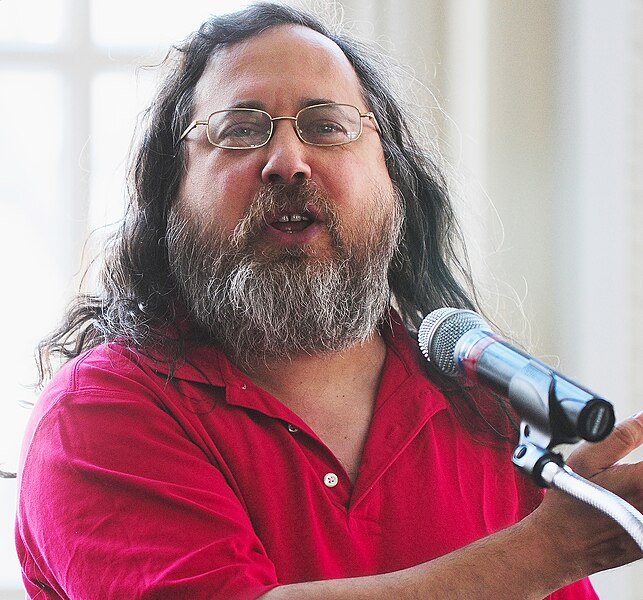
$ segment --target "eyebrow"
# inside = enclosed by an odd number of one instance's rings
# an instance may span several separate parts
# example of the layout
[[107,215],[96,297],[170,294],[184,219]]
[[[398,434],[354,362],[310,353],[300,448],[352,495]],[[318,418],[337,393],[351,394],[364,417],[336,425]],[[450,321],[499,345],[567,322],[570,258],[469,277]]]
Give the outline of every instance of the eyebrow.
[[[250,100],[241,100],[228,108],[245,108],[261,110],[267,112],[266,108],[266,104],[260,101],[248,99]],[[300,109],[319,104],[335,103],[337,101],[327,98],[311,98],[304,98],[300,105]]]
[[336,101],[331,99],[325,98],[307,98],[302,101],[301,107],[303,108],[314,105],[319,104],[336,103]]
[[243,100],[236,103],[228,108],[245,108],[261,110],[265,110],[265,104],[259,101],[253,100]]

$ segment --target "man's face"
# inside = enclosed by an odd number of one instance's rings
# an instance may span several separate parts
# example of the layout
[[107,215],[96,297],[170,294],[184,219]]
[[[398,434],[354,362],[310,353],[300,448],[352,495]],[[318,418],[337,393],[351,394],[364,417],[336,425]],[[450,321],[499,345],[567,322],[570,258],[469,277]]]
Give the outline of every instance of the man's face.
[[[291,358],[295,353],[337,351],[368,339],[389,304],[387,273],[401,231],[400,203],[386,169],[380,139],[371,121],[365,119],[363,135],[353,143],[334,147],[315,147],[300,142],[291,121],[277,121],[272,139],[263,147],[243,150],[221,149],[210,144],[203,128],[196,128],[186,139],[187,168],[168,225],[169,261],[191,315],[238,364],[250,366],[253,360]],[[328,102],[355,104],[363,112],[367,111],[355,73],[341,51],[328,39],[304,27],[279,26],[216,54],[197,85],[194,118],[205,120],[212,111],[235,107],[259,108],[275,116],[293,116],[307,105]],[[292,214],[303,215],[304,221],[288,219]]]
[[[338,147],[317,147],[303,144],[295,133],[293,121],[276,121],[272,140],[264,147],[248,150],[219,149],[208,142],[204,126],[194,129],[184,142],[187,159],[187,168],[180,187],[178,201],[202,222],[216,221],[224,232],[232,232],[247,211],[253,199],[263,186],[270,183],[290,184],[303,180],[311,181],[330,198],[348,234],[360,231],[363,219],[374,210],[388,207],[374,207],[372,198],[376,195],[395,201],[378,134],[371,119],[363,119],[363,134],[357,141]],[[196,87],[193,119],[205,119],[216,110],[242,106],[263,109],[273,116],[293,116],[301,109],[313,103],[330,102],[353,104],[363,112],[367,110],[356,74],[341,50],[329,39],[307,28],[296,26],[279,26],[215,54]],[[303,244],[320,255],[327,252],[330,242],[323,216],[313,214],[311,224],[301,232],[285,232],[277,219],[281,215],[265,215],[269,221],[261,235],[263,244],[270,249]]]

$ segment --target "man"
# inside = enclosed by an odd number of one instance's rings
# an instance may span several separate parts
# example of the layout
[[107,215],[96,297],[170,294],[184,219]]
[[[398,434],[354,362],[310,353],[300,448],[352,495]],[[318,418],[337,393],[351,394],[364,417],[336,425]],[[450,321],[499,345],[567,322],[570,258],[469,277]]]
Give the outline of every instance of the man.
[[[428,310],[444,305],[475,306],[456,280],[450,207],[439,171],[413,140],[400,108],[367,51],[304,13],[275,5],[258,5],[233,15],[211,19],[177,51],[173,68],[152,105],[133,166],[132,203],[105,263],[102,293],[78,298],[62,327],[41,345],[43,373],[52,351],[71,358],[44,391],[27,432],[21,466],[17,543],[28,594],[40,598],[543,598],[595,598],[585,576],[641,557],[638,547],[616,525],[552,491],[541,504],[538,491],[509,463],[513,436],[506,408],[478,391],[448,385],[427,369],[408,333]],[[580,449],[572,461],[581,473],[641,504],[641,466],[610,466],[643,441],[643,419],[625,421],[605,443]]]

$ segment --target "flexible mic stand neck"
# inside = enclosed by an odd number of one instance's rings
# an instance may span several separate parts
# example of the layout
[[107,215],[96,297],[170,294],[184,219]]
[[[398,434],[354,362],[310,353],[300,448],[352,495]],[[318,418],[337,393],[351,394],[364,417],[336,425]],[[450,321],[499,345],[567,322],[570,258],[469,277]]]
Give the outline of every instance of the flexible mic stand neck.
[[[565,464],[561,455],[548,449],[544,449],[532,443],[525,440],[521,437],[520,443],[513,452],[513,461],[516,466],[528,474],[533,481],[542,487],[552,487],[600,511],[618,523],[635,541],[643,551],[643,515],[637,509],[617,495],[580,476]],[[524,422],[520,429],[524,431],[526,425]]]
[[630,504],[615,494],[591,482],[575,473],[566,465],[561,467],[554,460],[544,463],[540,477],[551,486],[599,510],[617,522],[635,541],[643,551],[643,515]]

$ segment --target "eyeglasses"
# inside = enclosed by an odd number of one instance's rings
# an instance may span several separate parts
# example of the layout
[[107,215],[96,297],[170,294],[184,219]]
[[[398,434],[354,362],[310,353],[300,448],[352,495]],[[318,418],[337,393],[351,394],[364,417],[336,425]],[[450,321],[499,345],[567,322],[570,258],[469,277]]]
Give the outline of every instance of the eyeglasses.
[[177,141],[181,142],[195,126],[206,125],[207,140],[216,147],[227,149],[252,149],[266,145],[271,139],[274,129],[274,121],[289,120],[294,121],[296,134],[303,143],[316,146],[339,146],[358,140],[362,133],[362,119],[367,118],[372,120],[378,133],[379,128],[373,112],[362,113],[358,107],[348,104],[326,103],[305,107],[293,117],[287,116],[273,117],[263,110],[247,108],[235,108],[217,111],[211,114],[207,120],[193,120]]

